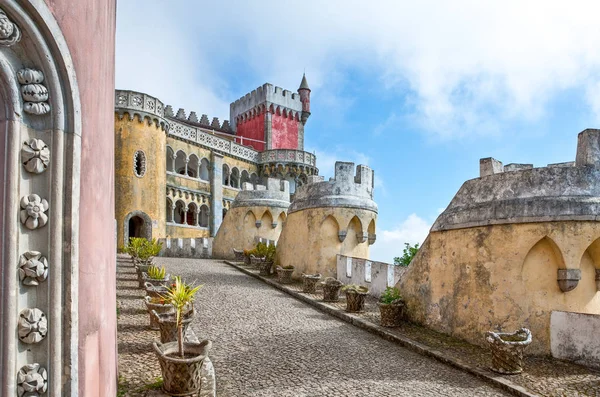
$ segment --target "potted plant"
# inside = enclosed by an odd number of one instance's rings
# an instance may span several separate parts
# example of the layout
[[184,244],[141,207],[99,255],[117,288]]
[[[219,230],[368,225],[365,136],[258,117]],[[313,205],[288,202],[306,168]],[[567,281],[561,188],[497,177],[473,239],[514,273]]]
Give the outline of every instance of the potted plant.
[[177,341],[164,343],[154,342],[153,347],[160,363],[163,380],[163,390],[166,394],[174,396],[188,396],[195,395],[199,392],[201,385],[201,368],[211,346],[211,342],[207,340],[200,343],[190,343],[184,342],[184,335],[183,324],[185,308],[192,305],[195,295],[201,287],[201,285],[192,288],[181,281],[180,277],[175,277],[175,285],[170,288],[166,296],[167,301],[174,306],[177,326]]
[[380,298],[378,304],[380,311],[380,324],[385,327],[396,327],[401,324],[405,303],[398,288],[388,286]]
[[492,354],[492,364],[491,369],[496,372],[503,374],[517,374],[523,372],[523,351],[532,341],[532,336],[530,331],[524,327],[514,333],[496,333],[491,331],[486,333],[486,339],[489,344]]
[[166,270],[164,266],[160,268],[156,266],[150,266],[147,273],[143,273],[144,281],[152,284],[156,286],[165,285],[168,281],[170,279],[170,275],[166,273]]
[[343,283],[336,279],[332,277],[328,277],[321,283],[323,287],[323,301],[328,302],[335,302],[339,301],[339,294],[340,290],[343,285]]
[[287,266],[277,266],[276,270],[278,278],[278,282],[282,284],[291,284],[293,281],[292,277],[294,270],[294,266],[289,265]]
[[138,278],[140,288],[144,287],[144,282],[143,273],[148,272],[148,268],[152,265],[153,258],[159,254],[162,248],[162,244],[153,239],[150,241],[144,238],[131,238],[130,243],[127,249],[134,261]]
[[[154,310],[150,313],[154,320],[160,332],[160,339],[161,343],[173,342],[178,340],[177,337],[179,325],[176,315],[174,311],[169,311],[161,313]],[[180,322],[183,330],[184,340],[187,330],[187,329],[193,319],[195,313],[192,306],[190,308],[184,311]]]
[[266,247],[265,254],[265,258],[263,262],[259,264],[260,276],[270,276],[272,267],[274,263],[276,251],[275,245],[270,245]]
[[260,265],[266,259],[267,245],[261,242],[259,243],[258,243],[254,250],[254,251],[255,252],[250,255],[251,264],[257,268],[260,269]]
[[153,284],[149,282],[145,282],[144,287],[145,287],[146,295],[153,298],[161,298],[168,292],[168,288],[166,286],[162,285],[153,285]]
[[369,291],[368,287],[351,284],[343,287],[341,291],[344,291],[346,295],[346,312],[360,312],[364,311],[365,298]]
[[316,288],[317,282],[321,279],[321,275],[322,274],[319,273],[315,274],[302,274],[303,284],[303,290],[301,290],[305,293],[314,293],[316,292]]
[[249,250],[246,249],[242,252],[244,252],[244,265],[251,265],[251,254],[252,256],[255,252],[255,250],[253,249]]
[[154,314],[162,314],[174,311],[174,306],[167,302],[165,298],[158,296],[152,297],[147,295],[144,299],[149,314],[150,320],[150,328],[153,330],[160,330],[157,316]]
[[235,257],[235,261],[239,262],[243,262],[244,260],[245,252],[244,250],[240,250],[233,248],[232,249]]
[[132,261],[135,266],[139,263],[139,254],[141,250],[146,239],[142,238],[137,238],[133,237],[129,239],[129,243],[125,249],[125,252],[131,256]]

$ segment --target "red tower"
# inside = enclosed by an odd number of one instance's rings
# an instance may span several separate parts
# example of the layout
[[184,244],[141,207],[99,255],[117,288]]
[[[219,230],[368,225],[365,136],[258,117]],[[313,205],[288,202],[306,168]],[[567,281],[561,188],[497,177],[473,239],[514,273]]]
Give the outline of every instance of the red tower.
[[236,141],[260,151],[274,149],[289,149],[304,150],[304,126],[310,114],[310,91],[304,75],[297,94],[272,85],[267,83],[241,98],[230,105],[230,121],[237,137]]

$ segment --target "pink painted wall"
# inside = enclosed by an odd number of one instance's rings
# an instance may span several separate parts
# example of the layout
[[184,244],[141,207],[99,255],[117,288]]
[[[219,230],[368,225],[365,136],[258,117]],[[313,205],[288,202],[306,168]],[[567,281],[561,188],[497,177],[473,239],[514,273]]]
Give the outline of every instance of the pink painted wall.
[[294,118],[286,117],[282,115],[272,114],[272,149],[298,149],[298,125],[299,121],[295,120]]
[[80,91],[82,111],[82,131],[79,266],[79,397],[112,397],[116,396],[117,372],[116,335],[116,283],[114,203],[114,87],[116,0],[45,0],[59,24],[67,42],[74,64]]
[[[263,113],[237,125],[236,135],[241,137],[264,141],[266,137],[265,136],[265,130],[264,126],[265,118],[265,114]],[[261,151],[265,150],[265,145],[259,142],[247,141],[243,140],[243,144],[247,146],[251,146],[255,149]]]

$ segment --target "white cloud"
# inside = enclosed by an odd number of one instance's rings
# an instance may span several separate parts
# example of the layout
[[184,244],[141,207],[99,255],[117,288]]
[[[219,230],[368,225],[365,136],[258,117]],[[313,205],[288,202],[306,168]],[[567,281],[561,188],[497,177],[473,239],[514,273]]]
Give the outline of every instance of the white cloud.
[[414,213],[409,216],[392,230],[385,230],[377,231],[377,240],[370,250],[370,258],[374,260],[392,263],[394,257],[401,256],[404,248],[404,243],[414,244],[417,243],[422,244],[428,234],[432,224]]
[[[239,1],[220,2],[144,1],[143,17],[132,24],[130,15],[140,15],[140,2],[121,0],[119,8],[118,84],[164,95],[167,101],[191,103],[208,111],[227,113],[227,103],[233,99],[219,77],[219,66],[228,61],[243,62],[239,69],[261,76],[257,86],[264,80],[292,89],[297,86],[301,71],[305,68],[315,97],[321,91],[325,97],[352,83],[352,79],[343,74],[346,67],[372,77],[375,85],[398,91],[410,90],[407,99],[415,122],[442,138],[482,134],[499,134],[504,121],[514,118],[533,120],[544,116],[546,103],[566,89],[586,89],[589,79],[596,81],[599,74],[600,56],[597,45],[600,40],[600,25],[596,22],[600,3],[592,0],[575,2],[565,6],[564,1],[552,0],[477,2],[471,0],[439,1],[430,0],[412,1],[382,0],[370,5],[358,0],[329,1],[309,0],[282,2],[264,0],[259,8],[253,2]],[[582,99],[592,112],[600,112],[597,96],[589,94]],[[254,87],[242,87],[235,90],[247,91]]]

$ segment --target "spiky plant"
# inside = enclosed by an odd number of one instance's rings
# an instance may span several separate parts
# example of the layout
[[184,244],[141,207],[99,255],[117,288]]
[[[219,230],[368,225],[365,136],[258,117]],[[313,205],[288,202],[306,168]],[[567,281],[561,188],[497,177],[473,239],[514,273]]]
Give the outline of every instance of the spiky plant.
[[154,280],[162,280],[165,278],[166,274],[166,270],[164,266],[160,268],[156,266],[150,266],[147,273],[149,278],[153,279]]
[[181,277],[177,276],[174,283],[171,286],[165,296],[166,301],[174,306],[176,315],[176,322],[178,330],[178,345],[180,357],[184,358],[183,317],[183,311],[186,306],[193,306],[194,296],[203,285],[192,287],[181,281]]

